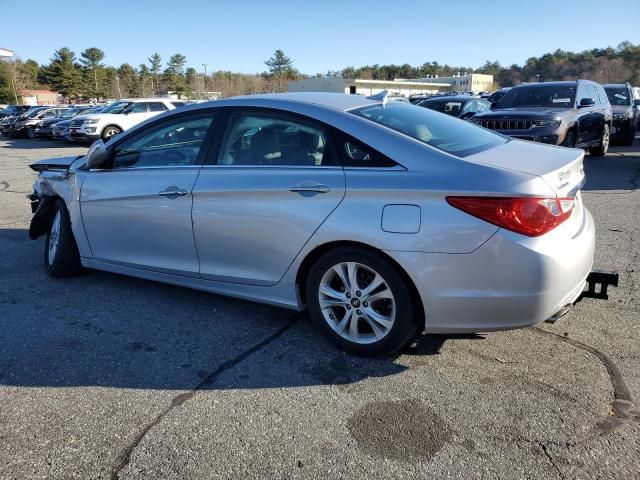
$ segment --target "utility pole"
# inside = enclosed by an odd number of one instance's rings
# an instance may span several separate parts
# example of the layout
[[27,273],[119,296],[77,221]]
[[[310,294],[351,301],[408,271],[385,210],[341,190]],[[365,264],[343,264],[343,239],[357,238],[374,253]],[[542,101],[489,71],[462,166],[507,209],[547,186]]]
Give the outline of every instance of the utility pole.
[[207,76],[207,64],[204,64],[203,62],[204,72],[204,81],[205,99],[209,100],[208,99],[208,95]]

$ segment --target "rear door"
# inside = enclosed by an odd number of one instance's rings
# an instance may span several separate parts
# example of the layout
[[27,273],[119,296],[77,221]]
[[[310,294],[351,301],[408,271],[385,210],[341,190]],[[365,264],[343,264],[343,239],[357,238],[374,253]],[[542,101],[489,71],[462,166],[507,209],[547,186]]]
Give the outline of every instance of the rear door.
[[236,109],[230,112],[224,133],[218,142],[219,150],[209,165],[204,166],[193,190],[193,214],[194,236],[200,260],[200,271],[203,278],[221,281],[259,285],[273,285],[280,280],[296,256],[316,230],[342,200],[345,190],[345,177],[330,139],[329,132],[321,125],[307,118],[267,109]]
[[194,241],[191,216],[192,190],[201,167],[206,135],[215,123],[215,114],[211,112],[199,113],[194,112],[187,115],[177,115],[149,125],[134,135],[125,137],[114,145],[115,153],[112,168],[87,172],[81,188],[80,202],[83,221],[93,256],[96,260],[131,267],[187,276],[199,277],[199,263]]

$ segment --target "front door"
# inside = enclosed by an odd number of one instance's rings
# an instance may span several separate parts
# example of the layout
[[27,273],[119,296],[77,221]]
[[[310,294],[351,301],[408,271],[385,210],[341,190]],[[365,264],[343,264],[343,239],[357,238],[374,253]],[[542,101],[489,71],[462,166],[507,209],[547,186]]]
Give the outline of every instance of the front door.
[[310,237],[342,200],[345,190],[345,176],[325,130],[322,126],[305,118],[268,110],[253,109],[236,111],[230,115],[217,157],[213,164],[204,166],[193,190],[193,213],[194,235],[200,259],[202,278],[214,280],[259,285],[272,285],[278,282]]
[[112,168],[88,172],[82,185],[80,199],[83,221],[93,256],[97,260],[127,266],[187,276],[199,276],[199,264],[194,242],[191,218],[192,190],[201,167],[202,145],[214,119],[213,113],[195,115],[177,115],[150,125],[139,133],[124,138],[113,146],[114,152]]

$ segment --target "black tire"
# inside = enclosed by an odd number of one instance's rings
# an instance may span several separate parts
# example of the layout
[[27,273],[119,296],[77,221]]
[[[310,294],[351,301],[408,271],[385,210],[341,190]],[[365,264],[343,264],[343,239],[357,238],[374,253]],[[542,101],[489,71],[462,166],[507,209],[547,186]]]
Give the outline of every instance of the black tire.
[[[69,214],[63,201],[58,199],[55,206],[51,224],[46,237],[44,253],[44,263],[48,274],[54,277],[65,277],[76,276],[82,273],[83,269],[81,264],[80,257],[76,242],[71,228],[71,224]],[[53,241],[57,242],[54,253],[50,253],[50,246]],[[57,235],[54,231],[54,226],[59,221],[59,223]]]
[[566,134],[565,138],[561,145],[562,146],[570,148],[575,148],[576,142],[576,138],[575,131],[573,130],[569,130]]
[[27,137],[30,139],[36,139],[37,137],[34,126],[27,129]]
[[[317,327],[343,350],[359,355],[372,356],[391,354],[405,346],[416,334],[424,319],[418,318],[416,305],[412,287],[409,282],[396,266],[384,258],[382,254],[359,248],[351,247],[346,247],[329,251],[320,256],[310,269],[307,277],[305,293],[310,316]],[[372,269],[382,277],[391,291],[395,305],[395,318],[392,326],[382,338],[371,343],[358,343],[350,341],[339,334],[330,326],[325,318],[320,306],[319,291],[321,282],[326,273],[341,262],[355,262]],[[367,328],[367,323],[361,317],[355,322]],[[362,303],[362,310],[367,303]]]
[[608,124],[605,124],[603,128],[602,134],[598,145],[592,147],[588,150],[592,156],[598,157],[605,156],[608,151],[609,146],[610,142],[610,129]]
[[120,128],[114,125],[107,125],[103,130],[101,134],[101,137],[104,142],[108,141],[111,138],[121,133],[122,131]]

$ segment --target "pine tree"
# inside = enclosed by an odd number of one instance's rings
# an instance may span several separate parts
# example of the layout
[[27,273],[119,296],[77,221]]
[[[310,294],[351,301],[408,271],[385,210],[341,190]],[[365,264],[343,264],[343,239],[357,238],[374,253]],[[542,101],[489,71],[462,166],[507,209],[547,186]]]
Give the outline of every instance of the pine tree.
[[62,48],[55,51],[52,59],[49,65],[43,68],[44,72],[44,77],[51,86],[64,96],[68,98],[73,98],[79,96],[82,86],[82,73],[79,65],[74,61],[76,60],[74,52],[67,48]]
[[271,58],[264,62],[269,68],[270,73],[277,76],[284,74],[291,70],[293,63],[289,57],[287,57],[283,51],[279,49],[277,49],[274,54]]
[[165,82],[169,91],[177,94],[179,98],[188,94],[190,90],[187,83],[184,71],[184,68],[186,64],[186,56],[179,54],[175,54],[170,57],[164,73]]
[[105,54],[101,49],[93,47],[84,50],[80,56],[80,61],[85,70],[88,96],[98,99],[104,95],[104,90],[102,86],[102,81],[104,66],[101,62],[104,58]]
[[158,53],[154,53],[148,60],[150,64],[150,68],[149,68],[152,78],[152,89],[155,95],[157,95],[160,89],[159,82],[162,63],[162,58]]

